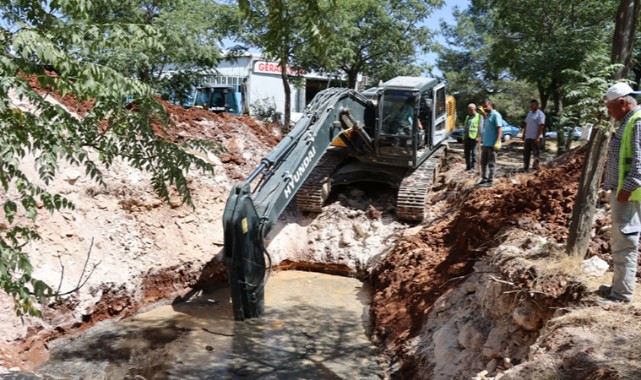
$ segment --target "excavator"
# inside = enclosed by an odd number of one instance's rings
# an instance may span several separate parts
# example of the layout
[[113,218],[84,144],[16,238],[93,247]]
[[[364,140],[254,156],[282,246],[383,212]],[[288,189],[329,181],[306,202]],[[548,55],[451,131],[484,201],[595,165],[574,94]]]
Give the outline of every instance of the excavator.
[[289,203],[295,198],[298,208],[303,211],[320,212],[333,187],[356,182],[374,182],[386,184],[398,189],[396,207],[398,219],[419,223],[423,218],[426,199],[439,162],[444,152],[448,131],[454,130],[454,98],[446,96],[444,84],[433,78],[415,77],[397,77],[361,93],[351,89],[329,88],[317,94],[293,129],[261,162],[258,168],[244,181],[234,185],[226,204],[223,217],[224,235],[223,261],[228,273],[235,321],[259,317],[264,311],[264,289],[272,263],[266,248],[265,238]]

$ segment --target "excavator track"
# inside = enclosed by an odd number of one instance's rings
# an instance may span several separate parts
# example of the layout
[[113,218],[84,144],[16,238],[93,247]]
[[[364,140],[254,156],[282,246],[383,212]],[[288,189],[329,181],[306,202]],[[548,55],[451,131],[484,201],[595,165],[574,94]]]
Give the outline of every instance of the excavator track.
[[322,206],[329,195],[331,188],[331,176],[338,165],[342,162],[343,158],[339,156],[331,154],[325,154],[321,159],[308,178],[300,188],[297,193],[296,198],[296,203],[300,211],[318,212],[322,212]]
[[438,148],[435,152],[416,169],[403,179],[399,188],[397,198],[397,214],[400,219],[415,222],[421,222],[424,218],[425,203],[429,192],[435,177],[440,167],[441,161],[445,152],[445,145]]

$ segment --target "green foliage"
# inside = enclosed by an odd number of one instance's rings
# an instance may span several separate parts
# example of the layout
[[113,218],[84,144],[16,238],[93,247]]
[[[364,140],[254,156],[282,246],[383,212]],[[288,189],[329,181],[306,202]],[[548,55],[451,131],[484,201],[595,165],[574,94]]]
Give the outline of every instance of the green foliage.
[[[566,95],[565,90],[574,78],[567,76],[570,70],[580,70],[592,54],[608,54],[614,23],[617,1],[575,0],[564,1],[548,0],[473,0],[469,8],[455,14],[457,21],[456,25],[445,27],[448,42],[452,47],[443,49],[439,64],[452,88],[461,89],[461,95],[474,93],[476,89],[482,89],[493,98],[499,97],[511,87],[510,81],[517,80],[530,83],[533,89],[531,98],[540,99],[542,108],[550,115],[554,113],[562,115],[566,101],[572,102]],[[548,100],[553,100],[553,107],[548,106]],[[522,103],[523,110],[527,110],[527,103]]]
[[560,121],[562,125],[582,125],[591,124],[596,127],[604,129],[608,133],[613,131],[614,126],[609,121],[608,113],[603,101],[603,95],[612,84],[616,83],[610,79],[617,71],[621,69],[622,64],[610,64],[610,58],[604,55],[592,54],[587,57],[585,62],[579,70],[567,70],[564,74],[568,76],[570,83],[564,89],[567,93],[567,99],[573,103],[566,108],[566,111]]
[[564,95],[561,89],[568,81],[563,72],[567,70],[578,69],[589,53],[601,52],[609,46],[617,2],[613,0],[603,1],[570,0],[561,2],[554,0],[537,1],[531,0],[490,0],[478,2],[477,12],[490,14],[492,22],[490,30],[493,36],[490,59],[496,66],[507,68],[514,77],[536,84],[539,88],[542,105],[544,109],[549,96],[553,99],[556,112],[562,113]]
[[[157,30],[148,25],[126,24],[92,24],[88,14],[97,3],[77,0],[47,2],[0,2],[0,13],[4,19],[0,26],[0,170],[2,212],[5,222],[0,223],[0,288],[14,298],[17,315],[39,315],[36,303],[57,295],[50,286],[32,276],[33,269],[27,253],[23,249],[29,242],[39,239],[37,232],[31,228],[41,209],[51,212],[73,208],[73,204],[62,196],[48,191],[48,186],[57,174],[59,161],[65,161],[83,168],[86,174],[99,184],[104,184],[102,167],[108,168],[116,158],[124,158],[131,166],[151,172],[154,190],[164,199],[168,201],[171,187],[175,187],[180,193],[184,202],[193,206],[184,173],[193,167],[209,172],[213,169],[204,161],[186,153],[182,148],[161,138],[168,118],[163,106],[155,101],[150,87],[111,68],[81,58],[78,52],[88,49],[105,51],[129,48],[136,44],[160,51],[166,48],[159,41]],[[30,80],[40,85],[48,93],[69,94],[79,101],[92,101],[93,107],[81,118],[47,99],[48,95],[40,93],[31,86]],[[34,156],[37,178],[32,178],[21,168],[21,162],[29,156]],[[10,100],[10,91],[12,97],[30,103],[34,112],[23,112],[13,106]],[[124,107],[124,98],[134,98],[133,107]]]
[[[219,29],[221,25],[218,21],[222,18],[228,19],[233,11],[229,5],[220,5],[215,2],[206,0],[102,0],[88,11],[88,19],[73,19],[73,22],[88,23],[98,29],[101,33],[84,36],[82,43],[76,41],[74,45],[83,49],[79,52],[88,60],[114,69],[119,72],[138,79],[150,85],[166,99],[171,99],[180,104],[184,103],[192,94],[194,85],[200,82],[206,71],[214,68],[221,58],[218,42],[226,35],[227,30]],[[134,33],[137,28],[145,30],[153,37],[154,44],[142,43],[141,36]],[[109,28],[114,23],[131,25],[126,28]],[[121,39],[129,39],[130,43],[121,43]],[[97,47],[107,40],[108,45]]]
[[349,82],[348,86],[353,88],[359,73],[370,77],[372,83],[376,84],[381,80],[385,81],[400,75],[419,75],[427,70],[426,66],[419,64],[417,54],[421,51],[427,51],[430,45],[431,31],[425,21],[434,9],[444,4],[443,0],[415,0],[407,1],[385,0],[381,1],[367,0],[336,0],[336,5],[333,10],[332,19],[335,25],[334,36],[327,50],[327,63],[323,68],[330,71],[338,69],[347,75]]
[[467,104],[472,103],[479,104],[484,98],[489,97],[495,104],[498,111],[510,122],[516,126],[520,126],[529,108],[529,101],[533,98],[538,98],[535,86],[524,81],[514,79],[507,70],[494,65],[490,58],[492,51],[490,47],[494,38],[489,34],[484,35],[478,31],[489,30],[491,22],[487,19],[475,17],[470,10],[465,11],[455,10],[454,15],[457,22],[453,25],[442,24],[441,27],[450,47],[439,46],[439,53],[438,65],[443,72],[448,84],[448,92],[453,93],[457,101],[457,115],[461,124],[467,114]]

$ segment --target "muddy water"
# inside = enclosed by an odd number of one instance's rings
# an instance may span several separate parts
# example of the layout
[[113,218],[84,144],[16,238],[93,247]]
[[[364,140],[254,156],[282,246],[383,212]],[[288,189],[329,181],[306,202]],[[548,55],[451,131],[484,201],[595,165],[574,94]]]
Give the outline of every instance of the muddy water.
[[160,307],[131,319],[116,323],[110,322],[96,327],[81,337],[63,342],[53,348],[51,358],[38,370],[41,374],[54,379],[124,379],[342,379],[346,378],[375,379],[384,377],[377,350],[368,339],[368,314],[369,292],[359,280],[308,272],[289,271],[273,273],[266,289],[266,313],[262,318],[235,323],[229,299],[229,290],[225,287],[193,298],[186,302]]

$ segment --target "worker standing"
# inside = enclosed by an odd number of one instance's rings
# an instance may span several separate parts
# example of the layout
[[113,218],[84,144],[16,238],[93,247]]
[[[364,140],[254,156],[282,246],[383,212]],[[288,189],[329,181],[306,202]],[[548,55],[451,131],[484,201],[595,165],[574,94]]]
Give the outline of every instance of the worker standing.
[[483,99],[482,106],[487,115],[482,133],[481,160],[481,168],[482,180],[477,184],[482,187],[491,187],[495,176],[497,156],[501,146],[502,128],[503,121],[500,113],[494,109],[494,105],[490,99]]
[[635,286],[639,240],[641,229],[641,109],[633,95],[641,93],[633,90],[627,83],[617,83],[609,88],[603,97],[609,114],[620,124],[610,143],[608,152],[603,185],[604,190],[611,190],[610,203],[612,221],[611,236],[611,250],[613,265],[612,286],[602,285],[599,289],[599,294],[609,302],[631,302]]
[[529,172],[531,156],[534,156],[532,167],[535,171],[539,169],[540,155],[539,142],[545,126],[545,115],[539,108],[539,102],[535,99],[530,100],[530,110],[527,115],[525,121],[526,124],[525,129],[524,161],[523,172]]
[[477,111],[475,103],[470,103],[468,106],[468,115],[465,120],[464,125],[463,139],[464,149],[464,153],[466,164],[466,171],[473,171],[476,165],[477,159],[476,147],[480,137],[479,132],[479,128],[483,125],[484,119]]

